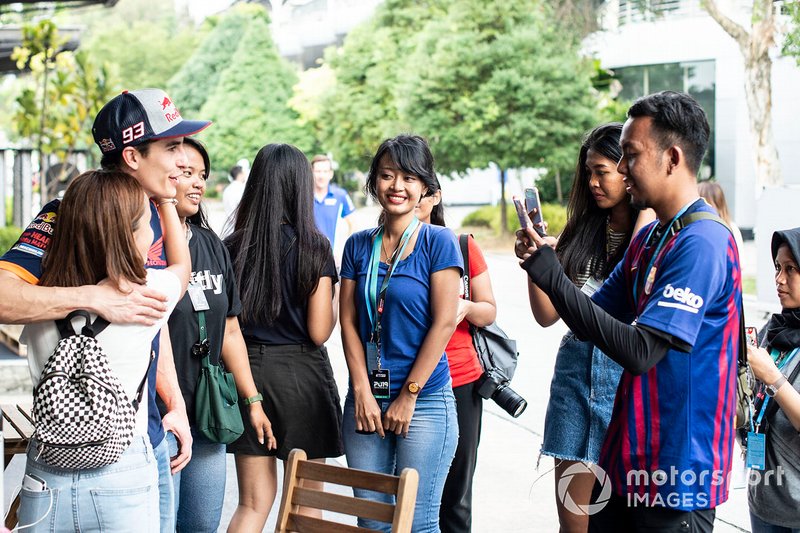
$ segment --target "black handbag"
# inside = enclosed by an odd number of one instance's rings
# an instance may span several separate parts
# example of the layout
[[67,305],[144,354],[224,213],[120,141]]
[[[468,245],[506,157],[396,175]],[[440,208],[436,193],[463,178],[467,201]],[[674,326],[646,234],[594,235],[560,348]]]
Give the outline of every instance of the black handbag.
[[[515,340],[509,338],[506,334],[495,322],[484,327],[477,327],[470,323],[469,328],[479,361],[484,371],[477,384],[477,391],[480,396],[486,399],[492,399],[509,414],[515,418],[520,416],[527,407],[527,401],[510,388],[509,384],[515,372],[518,358],[517,344]],[[464,299],[471,300],[468,240],[468,235],[462,234],[459,239],[464,265],[463,279],[465,290]]]

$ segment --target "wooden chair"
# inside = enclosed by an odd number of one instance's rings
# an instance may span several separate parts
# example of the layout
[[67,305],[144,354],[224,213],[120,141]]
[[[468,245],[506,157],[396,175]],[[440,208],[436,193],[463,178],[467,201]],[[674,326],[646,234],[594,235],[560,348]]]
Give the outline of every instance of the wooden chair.
[[[305,451],[296,448],[290,452],[286,466],[283,491],[275,533],[297,532],[302,533],[354,533],[374,530],[352,526],[328,520],[298,515],[299,506],[324,510],[347,515],[392,523],[392,533],[410,533],[419,479],[417,471],[411,468],[404,469],[399,476],[387,475],[308,461]],[[359,498],[304,488],[304,480],[319,481],[396,495],[396,505],[371,501]]]
[[[9,404],[0,406],[2,410],[2,418],[0,422],[0,427],[4,440],[4,468],[8,465],[15,454],[26,453],[28,443],[34,432],[33,418],[31,414],[32,405],[27,403],[17,405]],[[12,530],[17,524],[17,514],[20,502],[19,491],[12,502],[5,519],[5,526]]]

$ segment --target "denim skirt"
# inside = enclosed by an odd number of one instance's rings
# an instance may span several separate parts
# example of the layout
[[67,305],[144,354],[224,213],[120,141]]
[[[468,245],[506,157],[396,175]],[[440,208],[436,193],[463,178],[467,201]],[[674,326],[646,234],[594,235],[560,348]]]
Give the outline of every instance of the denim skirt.
[[603,441],[610,419],[622,368],[591,343],[579,341],[571,331],[563,337],[557,354],[545,421],[544,435],[541,453],[565,460],[597,463]]

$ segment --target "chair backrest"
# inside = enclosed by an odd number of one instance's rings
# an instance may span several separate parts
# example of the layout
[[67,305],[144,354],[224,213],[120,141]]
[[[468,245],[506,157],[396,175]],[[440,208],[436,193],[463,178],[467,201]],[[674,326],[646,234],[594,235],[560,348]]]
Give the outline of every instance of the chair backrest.
[[[404,469],[399,476],[381,474],[309,461],[304,450],[295,449],[290,452],[284,477],[284,486],[275,533],[296,532],[342,533],[349,532],[356,533],[370,530],[327,520],[298,515],[299,506],[391,523],[393,533],[409,533],[411,529],[419,479],[417,471],[411,468]],[[316,481],[375,491],[395,495],[395,505],[311,489],[304,487],[304,480]]]

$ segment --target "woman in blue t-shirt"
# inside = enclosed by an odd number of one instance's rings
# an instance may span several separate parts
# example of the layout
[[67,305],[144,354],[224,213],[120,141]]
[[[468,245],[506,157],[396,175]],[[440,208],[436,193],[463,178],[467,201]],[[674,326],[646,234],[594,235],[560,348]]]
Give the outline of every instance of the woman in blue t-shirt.
[[[420,223],[415,216],[415,208],[422,198],[438,191],[431,150],[421,137],[402,135],[385,141],[379,148],[371,164],[366,190],[383,208],[384,222],[380,227],[356,233],[346,243],[343,257],[340,314],[343,345],[350,374],[350,387],[345,404],[343,435],[348,465],[354,468],[394,474],[407,467],[416,468],[420,477],[413,527],[414,532],[438,531],[439,509],[443,488],[457,443],[457,419],[449,371],[444,349],[455,329],[462,258],[455,235],[447,228]],[[390,496],[355,489],[356,496],[389,502]],[[391,524],[359,519],[360,526],[388,531]]]

